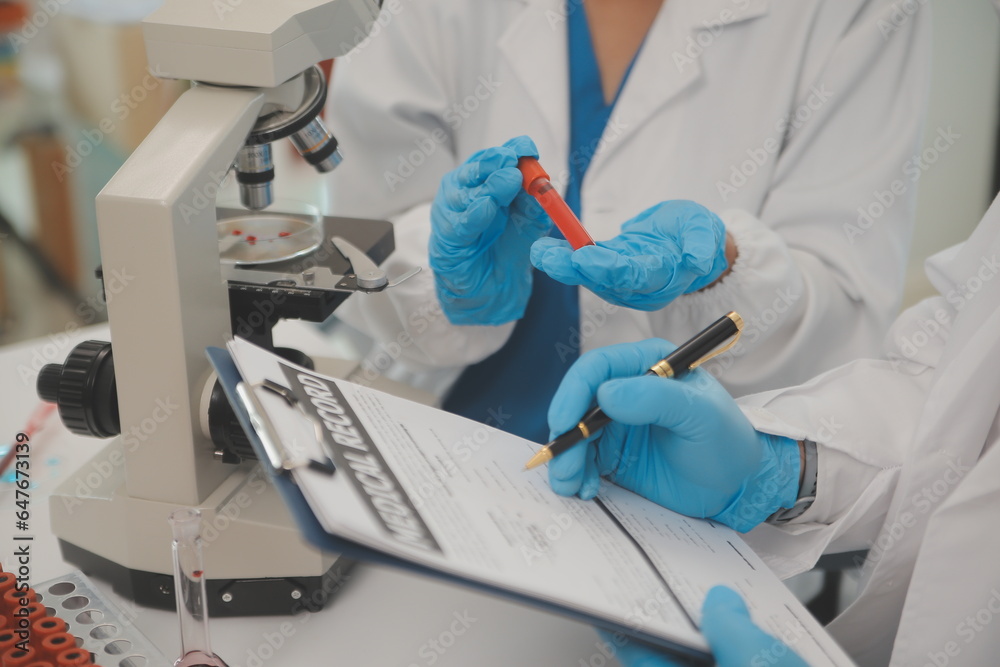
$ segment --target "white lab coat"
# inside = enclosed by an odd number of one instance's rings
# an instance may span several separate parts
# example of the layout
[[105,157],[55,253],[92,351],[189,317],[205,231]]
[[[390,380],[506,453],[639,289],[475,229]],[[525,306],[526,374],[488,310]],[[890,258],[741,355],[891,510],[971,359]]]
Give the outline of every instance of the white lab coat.
[[886,361],[855,361],[798,387],[743,398],[741,405],[759,430],[818,442],[818,494],[813,507],[786,528],[763,525],[748,535],[749,542],[782,574],[789,575],[809,567],[821,552],[870,548],[861,597],[830,625],[831,632],[862,666],[891,664],[900,667],[997,665],[1000,661],[1000,462],[998,411],[1000,399],[1000,202],[998,198],[967,243],[930,258],[927,265],[929,278],[941,294],[906,311],[894,324],[886,340]]
[[[581,321],[577,332],[584,350],[656,336],[680,342],[731,309],[748,321],[743,343],[714,370],[735,395],[796,383],[853,358],[873,355],[899,307],[920,167],[911,161],[919,147],[929,71],[929,17],[926,10],[896,18],[891,0],[667,0],[650,30],[584,179],[581,218],[596,240],[613,238],[624,221],[662,200],[692,199],[719,213],[740,249],[732,273],[717,285],[650,313],[615,307],[580,289]],[[427,260],[430,204],[443,175],[475,151],[525,133],[535,139],[542,163],[557,182],[564,183],[568,154],[568,99],[565,0],[388,0],[377,32],[334,66],[328,121],[342,145],[346,161],[331,177],[335,213],[394,219],[397,251],[385,265],[393,275],[421,265],[423,273],[379,296],[355,295],[337,314],[383,343],[377,353],[435,368],[477,362],[502,347],[514,325],[455,327],[440,313]]]

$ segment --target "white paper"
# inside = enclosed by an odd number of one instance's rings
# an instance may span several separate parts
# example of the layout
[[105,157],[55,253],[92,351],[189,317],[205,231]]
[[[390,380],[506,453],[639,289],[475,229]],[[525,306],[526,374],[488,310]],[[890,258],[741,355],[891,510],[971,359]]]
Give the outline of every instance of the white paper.
[[669,642],[707,652],[708,648],[698,629],[702,599],[713,585],[726,584],[743,594],[758,625],[789,643],[810,665],[849,665],[850,660],[779,580],[734,531],[714,522],[686,518],[606,482],[595,501],[559,497],[549,488],[544,467],[524,472],[524,465],[539,445],[475,422],[347,382],[330,379],[292,365],[238,338],[229,347],[244,379],[251,385],[270,379],[292,389],[307,405],[292,410],[283,398],[267,391],[256,393],[282,441],[301,454],[304,442],[315,439],[315,428],[304,415],[308,411],[322,424],[328,451],[338,468],[333,476],[300,467],[294,471],[296,481],[323,527],[332,534],[413,562],[551,602]]

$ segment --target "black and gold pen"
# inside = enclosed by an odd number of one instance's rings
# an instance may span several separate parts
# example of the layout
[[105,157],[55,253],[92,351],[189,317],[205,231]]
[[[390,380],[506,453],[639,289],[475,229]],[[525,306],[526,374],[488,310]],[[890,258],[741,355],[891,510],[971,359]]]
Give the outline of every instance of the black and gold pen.
[[[743,319],[735,312],[730,312],[707,327],[649,369],[645,375],[657,375],[664,378],[673,378],[697,367],[712,358],[732,348],[738,341],[744,325]],[[599,407],[593,407],[574,428],[560,435],[540,449],[526,464],[525,469],[531,469],[549,462],[556,456],[564,452],[581,440],[585,439],[612,421]],[[718,347],[728,340],[727,344],[722,347]]]

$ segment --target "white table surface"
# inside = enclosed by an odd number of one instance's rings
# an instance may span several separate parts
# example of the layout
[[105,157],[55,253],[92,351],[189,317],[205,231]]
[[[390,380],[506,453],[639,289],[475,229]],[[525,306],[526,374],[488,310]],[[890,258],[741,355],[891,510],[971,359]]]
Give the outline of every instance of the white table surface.
[[[589,626],[461,588],[385,567],[359,563],[345,586],[322,612],[291,617],[218,618],[211,621],[212,648],[233,667],[330,665],[404,667],[419,666],[591,666],[615,665],[598,651],[598,637]],[[49,526],[47,496],[58,483],[74,473],[79,464],[106,442],[69,433],[54,414],[33,441],[32,466],[31,533],[35,535],[31,579],[38,582],[65,574],[74,567],[63,561]],[[39,403],[33,384],[41,363],[61,363],[75,343],[90,338],[108,340],[106,325],[55,335],[0,349],[0,375],[3,379],[0,404],[3,445],[10,442]],[[171,660],[179,650],[178,622],[173,612],[139,608],[135,624]],[[14,549],[14,492],[10,482],[0,484],[0,562],[9,563]],[[304,351],[313,352],[321,340],[305,331],[302,336]],[[469,628],[458,636],[450,634],[454,620],[464,615]],[[99,588],[117,603],[134,607],[114,594],[105,582],[97,581]],[[451,645],[442,652],[431,647],[431,640]],[[267,638],[281,646],[272,651]],[[105,659],[104,667],[116,664]]]

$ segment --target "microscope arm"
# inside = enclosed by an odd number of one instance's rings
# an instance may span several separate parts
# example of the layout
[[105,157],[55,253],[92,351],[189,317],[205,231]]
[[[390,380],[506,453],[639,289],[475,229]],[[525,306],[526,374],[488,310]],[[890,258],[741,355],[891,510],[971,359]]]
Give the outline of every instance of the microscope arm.
[[213,446],[200,430],[199,401],[209,370],[204,348],[223,345],[231,333],[227,290],[221,276],[216,229],[215,197],[222,180],[258,116],[266,95],[261,90],[195,86],[179,99],[97,197],[97,213],[118,387],[129,388],[118,396],[127,472],[127,493],[137,498],[196,506],[222,483],[232,469],[212,459]]

